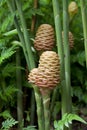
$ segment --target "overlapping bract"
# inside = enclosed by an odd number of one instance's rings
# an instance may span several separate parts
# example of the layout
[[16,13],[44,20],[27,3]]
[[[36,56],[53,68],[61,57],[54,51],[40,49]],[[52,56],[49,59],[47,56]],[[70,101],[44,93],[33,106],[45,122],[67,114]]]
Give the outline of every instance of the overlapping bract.
[[54,30],[52,26],[48,24],[44,24],[40,25],[40,26],[37,31],[36,34],[35,40],[34,43],[34,48],[38,51],[47,51],[52,50],[52,49],[54,45]]
[[28,79],[31,83],[35,84],[36,82],[36,80],[38,72],[38,68],[34,68],[34,70],[33,68],[28,76]]
[[41,89],[42,87],[42,89],[45,88],[53,89],[60,81],[60,61],[58,56],[56,52],[50,51],[45,51],[45,53],[44,51],[40,57],[39,64],[38,68],[35,68],[30,72],[29,77],[30,78],[28,78],[30,82],[36,85]]
[[70,3],[68,7],[68,11],[71,16],[75,15],[78,11],[78,7],[76,2],[74,1],[70,2]]
[[47,51],[43,53],[40,57],[38,70],[39,70],[38,80],[37,81],[37,85],[40,87],[47,87],[52,88],[56,86],[57,84],[58,82],[59,84],[60,78],[60,74],[59,76],[60,72],[60,65],[59,58],[56,52],[51,51]]
[[[68,37],[69,39],[69,46],[71,50],[74,46],[74,38],[73,34],[69,31]],[[64,33],[62,30],[62,39],[64,36],[63,37]],[[64,39],[63,40],[64,42]]]

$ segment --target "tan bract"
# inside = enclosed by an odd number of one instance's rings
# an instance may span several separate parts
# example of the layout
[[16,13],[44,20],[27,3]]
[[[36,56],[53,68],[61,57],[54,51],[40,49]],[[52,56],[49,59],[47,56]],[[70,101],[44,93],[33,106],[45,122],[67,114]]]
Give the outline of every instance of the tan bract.
[[29,83],[30,82],[32,83],[35,84],[38,72],[38,68],[34,68],[34,70],[33,68],[28,76]]
[[54,30],[52,26],[48,24],[44,24],[40,25],[40,26],[37,31],[36,34],[36,35],[34,43],[34,48],[38,51],[43,51],[52,50],[52,49],[54,45]]
[[[69,31],[68,37],[69,39],[69,44],[71,50],[74,46],[74,38],[73,34]],[[63,41],[64,43],[64,37],[63,39],[64,35],[64,32],[62,30],[62,35]]]
[[38,77],[37,80],[37,85],[40,87],[51,88],[51,89],[57,85],[60,81],[60,61],[58,56],[56,52],[50,51],[46,51],[45,53],[44,51],[40,57],[38,69],[38,73],[39,73],[37,77]]

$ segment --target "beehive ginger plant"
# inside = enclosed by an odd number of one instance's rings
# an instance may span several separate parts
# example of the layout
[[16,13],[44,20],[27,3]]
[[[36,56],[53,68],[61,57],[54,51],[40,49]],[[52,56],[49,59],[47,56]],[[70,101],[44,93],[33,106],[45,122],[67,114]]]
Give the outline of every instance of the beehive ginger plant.
[[52,25],[48,24],[41,24],[38,28],[36,34],[34,42],[34,47],[38,52],[51,51],[53,49],[54,45],[54,40],[55,42],[54,37],[54,27],[53,29]]
[[57,53],[53,51],[46,51],[42,53],[40,57],[38,68],[34,68],[33,71],[32,69],[28,77],[29,82],[32,82],[30,83],[37,85],[35,86],[39,87],[40,92],[42,96],[43,101],[44,113],[44,114],[45,130],[50,130],[50,114],[49,110],[50,104],[50,93],[57,85],[60,81],[60,62],[59,57]]

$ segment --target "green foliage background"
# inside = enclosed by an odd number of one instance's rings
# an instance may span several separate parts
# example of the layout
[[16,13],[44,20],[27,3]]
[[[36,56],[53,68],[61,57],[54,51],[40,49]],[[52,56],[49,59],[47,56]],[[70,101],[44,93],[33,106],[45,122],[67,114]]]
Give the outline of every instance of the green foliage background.
[[[18,91],[16,85],[16,73],[15,75],[16,69],[15,53],[19,45],[17,44],[11,44],[15,41],[18,41],[19,43],[19,39],[17,33],[18,32],[14,33],[13,32],[9,35],[5,36],[5,33],[15,29],[13,22],[13,17],[10,12],[7,6],[6,1],[7,0],[1,0],[0,3],[0,113],[1,113],[6,110],[12,115],[13,114],[12,110],[17,108],[16,107],[16,101],[17,103],[16,96]],[[80,108],[87,107],[87,71],[85,63],[84,41],[83,34],[82,23],[80,7],[78,0],[74,0],[77,2],[79,8],[78,12],[74,17],[70,23],[69,26],[70,31],[73,33],[74,37],[74,47],[72,51],[71,49],[71,81],[72,91],[73,111],[77,112],[79,111],[79,107]],[[53,13],[52,4],[51,0],[39,0],[38,9],[34,9],[33,6],[33,1],[31,0],[22,0],[23,4],[23,9],[27,24],[27,28],[29,29],[30,39],[34,39],[36,31],[39,25],[45,23],[51,24],[54,28],[54,20]],[[25,91],[28,90],[27,96],[29,99],[28,103],[28,107],[30,108],[30,99],[28,93],[31,95],[31,89],[27,83],[26,72],[26,64],[24,56],[22,50],[21,51],[21,56],[22,66],[17,66],[22,69],[23,77],[22,75],[23,83],[23,88]],[[55,119],[60,110],[60,109],[57,108],[61,105],[61,100],[60,96],[56,97],[55,105],[52,117]],[[37,15],[37,20],[34,33],[30,32],[31,23],[32,19],[32,15]],[[34,49],[33,53],[34,53],[36,63],[38,63],[38,55],[36,51]],[[61,23],[62,21],[62,7],[61,0],[60,0],[61,12]],[[28,110],[26,107],[24,111],[29,111],[30,114],[29,108]],[[58,91],[59,95],[61,93],[59,89]],[[56,50],[56,46],[55,44],[54,50]],[[4,117],[2,113],[2,117],[6,118]],[[55,43],[56,45],[56,41],[55,39]],[[32,42],[32,46],[33,48],[33,44]],[[24,92],[24,96],[26,96],[25,94]],[[78,110],[78,111],[76,111],[74,110]],[[20,19],[19,22],[20,24]]]

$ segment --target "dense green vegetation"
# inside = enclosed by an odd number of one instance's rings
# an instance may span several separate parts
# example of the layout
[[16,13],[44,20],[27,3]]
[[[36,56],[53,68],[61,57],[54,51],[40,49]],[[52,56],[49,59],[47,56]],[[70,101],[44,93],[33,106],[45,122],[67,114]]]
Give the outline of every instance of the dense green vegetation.
[[[61,87],[61,82],[55,90],[51,94],[51,110],[50,114],[51,120],[51,126],[55,125],[54,120],[60,120],[62,116],[66,113],[73,113],[80,116],[83,115],[84,121],[87,114],[86,110],[87,106],[87,70],[86,63],[87,57],[85,56],[87,52],[86,45],[86,32],[87,25],[84,24],[86,17],[87,10],[80,10],[87,6],[87,1],[85,0],[82,4],[82,1],[74,0],[77,4],[78,10],[74,15],[70,15],[64,14],[64,10],[68,11],[67,10],[68,5],[72,0],[66,0],[67,6],[64,6],[64,1],[58,0],[58,4],[59,8],[55,7],[54,1],[48,0],[18,0],[20,1],[15,0],[11,1],[12,0],[0,0],[0,122],[10,118],[14,118],[15,120],[19,121],[18,126],[19,130],[25,129],[23,130],[31,130],[36,129],[30,126],[34,126],[39,130],[44,130],[46,129],[38,129],[38,122],[37,120],[41,117],[37,113],[38,105],[41,105],[41,99],[35,96],[41,96],[37,88],[28,82],[28,75],[30,71],[34,68],[38,66],[39,58],[40,56],[34,47],[34,43],[36,32],[38,28],[41,24],[49,24],[53,26],[55,35],[55,45],[52,51],[58,52],[60,59],[64,58],[65,61],[61,67],[61,73],[62,71],[61,79],[65,78],[68,82],[68,91],[66,85],[67,83],[63,82],[63,87]],[[70,50],[66,47],[68,39],[67,38],[68,31],[71,31],[74,37],[74,47]],[[58,39],[61,44],[61,37],[62,39],[61,31],[65,29],[64,44],[64,50],[61,50],[61,45],[58,45]],[[66,54],[69,51],[68,59],[62,57],[61,51]],[[60,16],[55,21],[55,16],[57,15],[56,8]],[[85,122],[78,117],[74,117],[78,120],[84,123]],[[72,106],[71,103],[71,99],[66,101],[66,98],[72,98]],[[67,71],[68,71],[70,75],[67,79]],[[84,11],[85,16],[82,16],[82,11]],[[72,114],[71,120],[74,119]],[[0,128],[2,127],[1,122],[0,124]],[[67,60],[68,60],[69,65],[67,64]],[[69,56],[70,58],[70,63],[69,60]],[[44,124],[44,121],[41,123]],[[54,128],[57,130],[57,127]],[[57,33],[59,36],[58,38]],[[57,22],[58,19],[58,24]],[[65,67],[64,65],[65,62]]]

